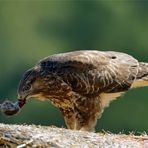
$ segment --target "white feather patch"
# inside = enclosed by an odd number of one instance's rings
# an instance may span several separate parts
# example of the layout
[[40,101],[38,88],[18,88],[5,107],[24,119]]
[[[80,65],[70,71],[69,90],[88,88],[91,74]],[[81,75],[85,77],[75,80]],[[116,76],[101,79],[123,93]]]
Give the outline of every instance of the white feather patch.
[[125,93],[123,92],[119,92],[117,93],[104,93],[100,94],[101,103],[103,108],[108,107],[111,101],[115,100],[119,97]]
[[140,80],[135,81],[132,85],[131,88],[135,88],[148,86],[148,81]]

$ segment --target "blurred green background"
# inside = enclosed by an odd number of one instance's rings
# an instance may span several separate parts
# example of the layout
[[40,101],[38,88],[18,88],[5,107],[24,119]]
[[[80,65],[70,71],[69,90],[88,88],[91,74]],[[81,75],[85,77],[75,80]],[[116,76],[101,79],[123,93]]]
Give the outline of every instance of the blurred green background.
[[[148,11],[148,2],[139,0],[140,1],[128,0],[124,1],[118,0],[115,1],[111,0],[95,0],[97,1],[89,0],[85,1],[71,0],[67,1],[59,0],[44,1],[38,0],[26,1],[22,0],[18,1],[1,1],[0,2],[0,102],[3,102],[5,98],[17,100],[17,95],[16,90],[22,75],[26,70],[35,65],[36,62],[50,54],[77,50],[82,49],[112,50],[124,52],[132,55],[141,61],[148,61]],[[123,97],[112,103],[110,107],[106,109],[102,117],[98,122],[97,127],[97,131],[103,130],[102,129],[116,133],[134,131],[142,132],[144,131],[148,132],[148,93],[147,95],[148,88],[140,88],[142,89],[133,90],[129,92]],[[6,117],[2,114],[0,114],[0,122],[7,123],[20,124],[24,123],[28,124],[55,125],[59,127],[65,127],[65,125],[61,114],[57,108],[56,108],[48,102],[42,102],[35,100],[30,100],[30,101],[19,114],[13,117]]]

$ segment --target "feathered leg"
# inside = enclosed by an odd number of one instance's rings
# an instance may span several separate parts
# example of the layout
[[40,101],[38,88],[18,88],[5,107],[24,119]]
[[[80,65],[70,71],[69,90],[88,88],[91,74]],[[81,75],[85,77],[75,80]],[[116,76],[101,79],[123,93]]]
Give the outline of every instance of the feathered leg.
[[66,125],[68,129],[72,129],[72,130],[76,129],[76,122],[75,113],[73,109],[72,108],[68,108],[66,109],[60,109],[63,114],[65,122]]
[[90,131],[94,132],[95,131],[95,127],[97,122],[97,120],[102,113],[100,103],[99,98],[91,98],[81,97],[83,98],[79,98],[75,103],[76,120],[77,120],[76,124],[76,128],[77,130]]

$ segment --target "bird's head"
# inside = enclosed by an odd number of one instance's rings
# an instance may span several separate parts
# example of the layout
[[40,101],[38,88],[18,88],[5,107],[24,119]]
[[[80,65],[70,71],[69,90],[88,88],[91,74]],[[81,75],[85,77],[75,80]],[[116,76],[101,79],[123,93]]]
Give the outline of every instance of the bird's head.
[[18,87],[18,95],[19,99],[26,100],[24,99],[33,98],[40,98],[44,97],[44,93],[45,95],[47,91],[48,92],[47,82],[45,77],[43,77],[40,67],[37,66],[25,72],[22,78]]

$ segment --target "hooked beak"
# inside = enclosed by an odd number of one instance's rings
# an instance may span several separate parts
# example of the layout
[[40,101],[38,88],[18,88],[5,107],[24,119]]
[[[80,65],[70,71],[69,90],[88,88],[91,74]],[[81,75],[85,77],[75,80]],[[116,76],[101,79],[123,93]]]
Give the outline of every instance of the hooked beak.
[[28,100],[30,98],[29,95],[18,95],[18,99],[21,100]]
[[29,97],[28,95],[24,96],[22,95],[18,95],[18,104],[21,109],[25,104],[26,104]]

